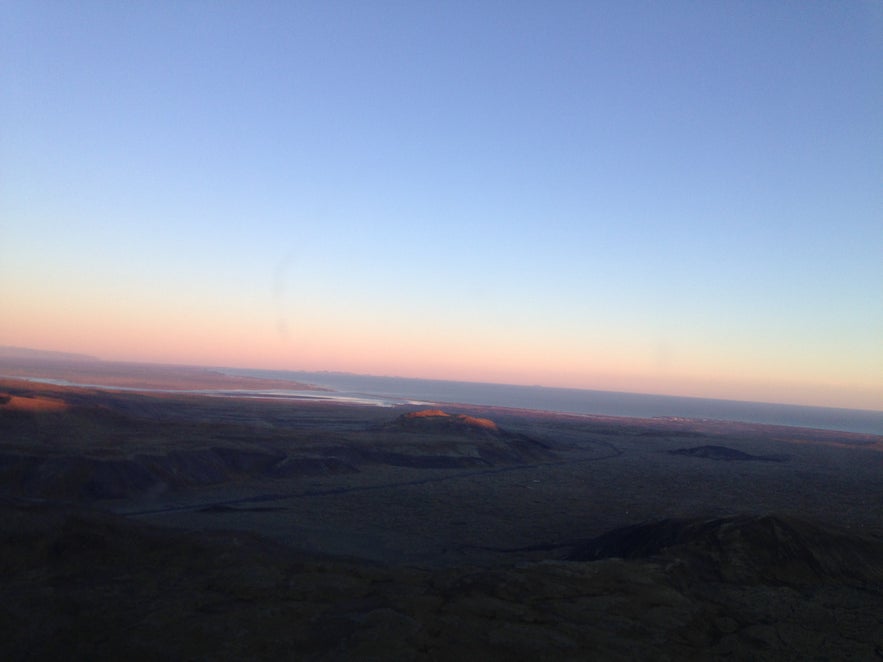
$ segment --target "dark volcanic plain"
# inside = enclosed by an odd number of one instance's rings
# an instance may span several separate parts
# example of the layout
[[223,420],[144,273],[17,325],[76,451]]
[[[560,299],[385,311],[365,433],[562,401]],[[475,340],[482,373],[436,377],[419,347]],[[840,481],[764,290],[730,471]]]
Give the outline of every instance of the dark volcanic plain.
[[[182,393],[142,393],[43,385],[9,377],[0,381],[0,645],[3,659],[476,659],[883,659],[883,437],[795,428],[677,419],[618,419],[469,406],[379,408],[322,402],[222,398]],[[222,376],[170,369],[134,377],[118,366],[117,382],[133,388],[173,383],[183,387],[272,388],[255,380],[236,386]]]

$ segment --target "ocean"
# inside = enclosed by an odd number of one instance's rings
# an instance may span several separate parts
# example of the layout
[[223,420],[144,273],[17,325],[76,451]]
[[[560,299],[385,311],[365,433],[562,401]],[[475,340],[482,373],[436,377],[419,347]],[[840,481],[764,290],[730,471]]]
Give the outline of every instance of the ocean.
[[259,370],[222,368],[226,374],[289,380],[333,389],[339,399],[379,404],[424,403],[487,405],[566,413],[645,418],[674,417],[721,420],[814,428],[883,435],[883,412],[878,411],[763,403],[675,396],[640,394],[578,389],[463,382],[360,375],[344,373]]

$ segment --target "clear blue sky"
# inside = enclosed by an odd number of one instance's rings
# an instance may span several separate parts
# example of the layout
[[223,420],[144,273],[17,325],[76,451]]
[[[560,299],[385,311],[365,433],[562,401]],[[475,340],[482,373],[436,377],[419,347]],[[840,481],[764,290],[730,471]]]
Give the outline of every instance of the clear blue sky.
[[733,2],[2,2],[0,16],[0,344],[87,352],[111,359],[334,370],[682,394],[883,409],[883,3],[875,2]]

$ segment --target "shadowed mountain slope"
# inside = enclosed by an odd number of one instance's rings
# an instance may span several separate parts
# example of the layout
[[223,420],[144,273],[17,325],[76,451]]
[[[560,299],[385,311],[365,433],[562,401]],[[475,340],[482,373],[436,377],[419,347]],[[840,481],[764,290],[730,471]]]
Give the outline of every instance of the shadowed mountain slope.
[[[879,637],[883,613],[880,543],[780,518],[731,518],[703,523],[662,522],[602,536],[615,550],[614,540],[634,550],[633,537],[646,543],[643,551],[659,548],[665,558],[576,562],[549,561],[487,567],[409,568],[303,554],[245,532],[202,534],[168,530],[94,511],[0,500],[0,653],[7,660],[176,659],[289,659],[326,660],[404,659],[617,660],[699,659],[874,659],[883,652]],[[723,583],[692,569],[695,558],[680,559],[672,551],[716,545],[717,564],[748,564],[750,572],[739,571]],[[784,571],[790,584],[780,583]]]
[[569,556],[571,560],[587,561],[607,558],[642,559],[660,557],[682,563],[693,576],[707,579],[747,583],[757,582],[795,584],[822,581],[883,581],[883,540],[858,536],[851,532],[831,527],[824,527],[794,518],[767,515],[763,516],[743,516],[706,520],[666,520],[616,529],[575,547]]

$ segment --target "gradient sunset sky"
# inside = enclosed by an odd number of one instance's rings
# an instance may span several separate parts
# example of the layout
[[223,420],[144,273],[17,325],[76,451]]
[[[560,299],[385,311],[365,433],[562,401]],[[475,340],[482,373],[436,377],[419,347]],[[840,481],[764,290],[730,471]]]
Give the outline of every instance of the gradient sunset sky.
[[883,409],[883,3],[874,1],[448,2],[50,2],[20,0],[0,5],[0,344],[87,353],[106,359],[281,369],[324,370]]

